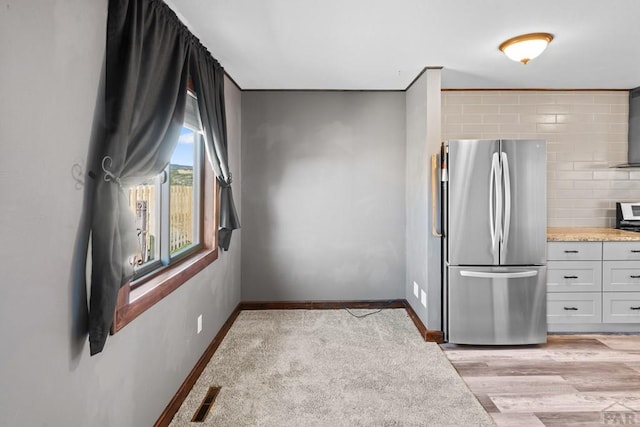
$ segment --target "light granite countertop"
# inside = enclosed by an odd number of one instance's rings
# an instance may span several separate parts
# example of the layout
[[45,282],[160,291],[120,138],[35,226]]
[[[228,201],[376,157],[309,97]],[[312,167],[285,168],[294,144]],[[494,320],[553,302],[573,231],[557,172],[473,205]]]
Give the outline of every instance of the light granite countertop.
[[635,232],[619,230],[614,228],[600,227],[552,227],[547,229],[547,241],[640,241],[640,232]]

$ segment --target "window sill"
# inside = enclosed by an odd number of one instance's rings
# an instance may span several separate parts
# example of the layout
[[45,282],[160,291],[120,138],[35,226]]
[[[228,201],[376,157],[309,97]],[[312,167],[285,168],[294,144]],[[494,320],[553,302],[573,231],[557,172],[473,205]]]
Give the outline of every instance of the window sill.
[[216,247],[202,249],[179,263],[165,268],[157,274],[132,290],[130,284],[125,284],[119,291],[114,321],[111,332],[113,334],[120,330],[134,319],[193,277],[218,258],[218,249]]

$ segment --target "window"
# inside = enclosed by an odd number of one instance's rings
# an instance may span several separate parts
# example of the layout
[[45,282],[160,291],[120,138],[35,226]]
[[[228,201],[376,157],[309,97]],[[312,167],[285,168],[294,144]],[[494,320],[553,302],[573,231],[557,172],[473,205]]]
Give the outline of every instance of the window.
[[130,285],[125,285],[119,293],[113,332],[118,330],[198,272],[217,258],[217,248],[215,236],[217,227],[216,197],[217,191],[216,180],[205,157],[204,136],[200,119],[196,96],[189,90],[183,126],[169,165],[157,176],[130,187],[128,191],[130,208],[135,217],[140,252],[131,260],[135,273]]
[[164,266],[170,265],[202,248],[202,209],[202,170],[204,166],[204,145],[202,128],[199,118],[196,97],[189,91],[187,114],[175,149],[169,164],[160,175],[129,188],[129,207],[135,215],[140,251],[132,261],[136,270],[132,286],[136,286],[140,278]]

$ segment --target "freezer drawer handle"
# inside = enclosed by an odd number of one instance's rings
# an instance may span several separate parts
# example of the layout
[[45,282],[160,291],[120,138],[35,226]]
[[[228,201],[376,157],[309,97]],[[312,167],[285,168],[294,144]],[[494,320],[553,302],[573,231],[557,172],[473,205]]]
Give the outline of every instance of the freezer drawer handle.
[[640,250],[630,250],[630,252],[635,253],[640,253]]
[[566,276],[565,274],[564,279],[576,279],[579,277],[577,276]]
[[579,251],[577,250],[564,250],[565,253],[579,253]]
[[640,275],[630,275],[630,278],[637,279],[635,278],[640,278]]
[[640,306],[636,306],[638,307],[630,307],[631,310],[640,310]]
[[507,272],[503,273],[497,272],[487,272],[471,271],[461,270],[460,275],[465,277],[484,278],[523,278],[534,277],[539,273],[535,270],[530,271],[514,272]]
[[564,310],[571,311],[576,311],[579,309],[575,307],[564,307],[563,306]]

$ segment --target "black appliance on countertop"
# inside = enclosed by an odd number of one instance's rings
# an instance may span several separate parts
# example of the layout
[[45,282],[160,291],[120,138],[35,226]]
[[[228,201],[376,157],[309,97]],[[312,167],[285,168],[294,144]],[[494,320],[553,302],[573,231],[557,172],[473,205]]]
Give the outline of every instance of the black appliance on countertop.
[[640,232],[640,202],[616,202],[616,228],[622,230]]

